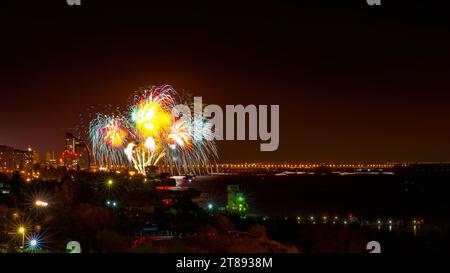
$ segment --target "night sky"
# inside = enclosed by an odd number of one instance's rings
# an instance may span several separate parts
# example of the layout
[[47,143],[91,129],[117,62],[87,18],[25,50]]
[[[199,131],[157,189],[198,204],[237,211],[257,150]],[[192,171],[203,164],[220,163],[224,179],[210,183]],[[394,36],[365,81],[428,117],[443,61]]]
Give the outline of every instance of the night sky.
[[61,151],[65,132],[79,126],[81,115],[86,117],[90,106],[111,104],[123,107],[134,90],[151,85],[171,84],[176,90],[201,96],[206,104],[280,104],[280,146],[277,152],[259,152],[259,142],[231,141],[220,143],[220,162],[270,161],[275,162],[373,162],[400,161],[450,161],[450,31],[447,9],[431,4],[407,1],[395,6],[384,1],[381,7],[369,7],[365,1],[316,1],[312,4],[261,2],[240,3],[227,1],[223,4],[204,2],[200,4],[171,2],[164,5],[142,4],[146,2],[83,0],[81,7],[69,7],[64,1],[32,1],[1,8],[1,63],[0,144],[23,148],[30,145],[42,154],[48,151]]

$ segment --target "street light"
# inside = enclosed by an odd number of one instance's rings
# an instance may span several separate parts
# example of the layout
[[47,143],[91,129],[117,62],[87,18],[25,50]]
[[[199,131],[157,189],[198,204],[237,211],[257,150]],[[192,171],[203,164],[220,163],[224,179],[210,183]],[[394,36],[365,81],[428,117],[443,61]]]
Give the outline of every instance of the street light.
[[30,239],[30,246],[31,248],[35,248],[36,247],[38,243],[36,239],[32,239],[31,241]]
[[107,206],[112,207],[117,207],[118,203],[116,201],[108,200],[106,202]]
[[22,226],[21,225],[18,229],[18,233],[22,235],[22,248],[24,248],[25,235],[26,229]]
[[37,233],[33,233],[26,236],[28,237],[27,246],[27,250],[31,252],[37,252],[41,249],[42,243],[42,234]]
[[48,205],[48,203],[44,201],[40,200],[37,200],[35,203],[36,206],[39,207],[47,207]]

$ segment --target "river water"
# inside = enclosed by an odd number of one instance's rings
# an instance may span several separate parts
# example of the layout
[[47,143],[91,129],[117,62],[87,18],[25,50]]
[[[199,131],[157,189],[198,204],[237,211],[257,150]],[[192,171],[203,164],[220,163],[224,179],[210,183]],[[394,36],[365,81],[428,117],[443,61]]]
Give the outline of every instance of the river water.
[[426,183],[418,181],[409,181],[403,177],[395,175],[350,175],[346,176],[334,175],[304,175],[282,176],[256,175],[219,175],[215,176],[198,176],[190,186],[202,192],[200,204],[206,207],[210,202],[215,208],[226,206],[227,185],[235,184],[240,186],[240,190],[246,195],[249,203],[249,213],[267,216],[274,216],[319,215],[352,215],[367,219],[378,217],[399,217],[403,219],[408,219],[412,217],[432,217],[445,218],[450,208],[450,202],[448,196],[448,186],[439,188],[440,181],[434,183],[430,180]]

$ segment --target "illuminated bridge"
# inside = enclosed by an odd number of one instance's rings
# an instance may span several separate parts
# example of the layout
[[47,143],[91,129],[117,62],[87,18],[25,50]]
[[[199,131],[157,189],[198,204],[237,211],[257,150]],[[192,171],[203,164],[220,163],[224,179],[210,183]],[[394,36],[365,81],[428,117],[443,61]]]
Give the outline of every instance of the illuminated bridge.
[[[318,170],[341,171],[379,171],[390,170],[397,166],[402,166],[404,167],[409,166],[405,163],[396,163],[374,164],[291,164],[283,163],[279,164],[267,163],[240,163],[236,164],[232,163],[225,163],[223,164],[215,164],[195,165],[194,168],[204,173],[276,173],[286,171],[310,171]],[[162,171],[166,172],[170,172],[171,166],[161,166]]]

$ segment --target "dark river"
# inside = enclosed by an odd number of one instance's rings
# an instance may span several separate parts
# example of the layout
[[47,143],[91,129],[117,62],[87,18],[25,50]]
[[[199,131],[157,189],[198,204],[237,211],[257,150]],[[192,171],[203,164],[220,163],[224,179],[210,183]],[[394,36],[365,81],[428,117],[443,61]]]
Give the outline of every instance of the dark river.
[[192,187],[202,192],[200,204],[206,207],[208,203],[214,204],[214,208],[226,206],[227,185],[236,184],[240,186],[240,190],[246,195],[249,203],[249,213],[268,216],[290,216],[316,214],[337,215],[346,215],[351,214],[359,217],[368,219],[376,217],[398,217],[404,219],[412,217],[442,218],[447,219],[450,211],[449,181],[443,181],[437,178],[415,178],[392,175],[348,175],[344,176],[330,174],[326,175],[265,176],[249,175],[217,176],[200,176],[192,183]]

